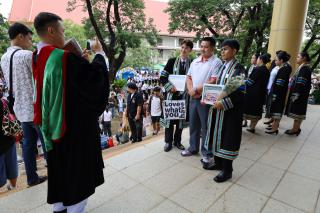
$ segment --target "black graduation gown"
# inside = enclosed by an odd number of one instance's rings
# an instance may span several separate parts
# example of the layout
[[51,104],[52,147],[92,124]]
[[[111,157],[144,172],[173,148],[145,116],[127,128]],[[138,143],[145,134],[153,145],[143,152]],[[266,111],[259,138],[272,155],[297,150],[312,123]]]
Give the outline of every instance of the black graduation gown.
[[[221,100],[224,106],[224,110],[217,110],[211,107],[209,113],[208,125],[208,129],[205,143],[205,147],[212,152],[215,157],[219,157],[224,159],[233,160],[238,156],[239,151],[241,142],[242,132],[243,108],[244,97],[245,89],[244,85]],[[235,76],[244,75],[244,70],[243,66],[236,61],[232,62],[235,65],[233,69],[230,73],[230,76],[235,77]]]
[[266,88],[268,83],[269,75],[270,75],[269,71],[265,65],[261,66],[259,66],[255,67],[246,82],[246,92],[244,102],[244,118],[247,119],[261,119],[263,111],[263,106],[265,101],[266,93]]
[[[179,92],[175,92],[175,93],[170,92],[173,86],[169,81],[169,75],[175,74],[174,71],[174,67],[175,63],[178,58],[170,58],[168,61],[161,74],[160,79],[161,84],[163,85],[166,92],[165,93],[165,100],[186,100],[187,113],[186,114],[186,120],[180,120],[179,124],[179,128],[181,129],[187,126],[187,122],[189,121],[189,101],[190,97],[186,91],[183,93]],[[188,70],[185,69],[185,67],[180,69],[176,71],[178,75],[186,75]],[[164,128],[169,128],[170,123],[171,122],[163,119],[161,119],[162,126],[166,127]],[[192,61],[191,59],[187,59],[190,67]],[[170,120],[173,122],[175,121]]]
[[298,73],[294,76],[292,77],[292,81],[290,84],[290,88],[288,100],[286,113],[288,117],[299,120],[305,120],[308,102],[309,93],[311,88],[311,73],[312,75],[311,69],[308,65],[304,65],[297,71]]
[[270,97],[270,106],[268,114],[273,118],[277,119],[281,119],[284,110],[286,99],[288,89],[288,85],[290,76],[292,69],[290,65],[288,64],[284,64],[278,71],[278,72],[274,81],[269,95]]
[[57,202],[61,202],[66,206],[74,205],[84,200],[94,193],[96,187],[104,183],[103,169],[104,167],[100,142],[100,131],[98,121],[98,117],[104,112],[109,94],[109,84],[107,72],[103,68],[104,59],[102,55],[97,55],[91,64],[85,60],[70,53],[67,58],[66,96],[65,98],[66,104],[66,129],[65,136],[57,143],[53,143],[53,149],[48,152],[48,194],[47,203],[52,204]]

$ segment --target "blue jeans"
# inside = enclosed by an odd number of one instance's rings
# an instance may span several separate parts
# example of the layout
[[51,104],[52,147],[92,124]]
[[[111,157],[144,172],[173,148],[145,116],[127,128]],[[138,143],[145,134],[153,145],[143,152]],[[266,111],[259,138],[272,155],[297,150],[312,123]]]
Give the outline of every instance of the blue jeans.
[[15,142],[6,152],[1,155],[0,156],[0,187],[1,187],[6,184],[8,178],[9,180],[16,179],[18,176],[18,165],[17,160],[16,147]]
[[[43,139],[40,131],[39,128],[34,125],[33,122],[21,122],[22,127],[23,131],[23,157],[25,165],[26,172],[28,185],[35,183],[38,179],[39,178],[37,172],[36,174],[37,169],[36,160],[36,155],[37,141],[38,137],[40,138],[45,153],[45,151],[43,141]],[[46,153],[45,156],[46,158]]]

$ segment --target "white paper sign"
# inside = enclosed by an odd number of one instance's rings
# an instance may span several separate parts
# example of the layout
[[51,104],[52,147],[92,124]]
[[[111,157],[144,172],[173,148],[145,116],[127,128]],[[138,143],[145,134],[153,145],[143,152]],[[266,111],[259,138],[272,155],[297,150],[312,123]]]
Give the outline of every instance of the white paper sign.
[[167,100],[163,102],[163,111],[164,119],[171,120],[177,120],[186,119],[186,107],[185,100]]
[[221,93],[223,89],[224,86],[223,85],[211,84],[204,84],[203,87],[202,98],[202,102],[206,104],[213,105],[214,103],[217,99]]
[[185,91],[186,81],[186,75],[169,75],[169,79],[168,79],[170,83],[172,83],[175,87],[177,91],[181,91],[181,92]]

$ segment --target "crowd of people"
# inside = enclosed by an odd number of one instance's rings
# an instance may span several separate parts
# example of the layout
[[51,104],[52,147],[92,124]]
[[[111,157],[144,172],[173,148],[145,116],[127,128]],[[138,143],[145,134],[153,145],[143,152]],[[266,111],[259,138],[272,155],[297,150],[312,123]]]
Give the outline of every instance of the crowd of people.
[[[219,174],[213,179],[217,183],[224,182],[232,178],[233,162],[239,154],[243,127],[250,121],[248,132],[255,134],[257,124],[265,111],[266,123],[266,134],[278,134],[280,121],[284,114],[293,119],[293,127],[284,133],[288,135],[299,135],[301,131],[301,124],[306,117],[309,92],[311,88],[311,69],[309,65],[310,59],[308,53],[302,52],[298,54],[296,61],[299,66],[294,72],[289,62],[291,56],[284,50],[276,51],[274,61],[268,53],[253,54],[249,69],[244,68],[236,58],[241,46],[236,39],[226,39],[220,44],[221,58],[217,56],[216,40],[210,36],[202,38],[200,44],[200,55],[194,59],[190,57],[193,47],[193,42],[185,39],[181,44],[180,56],[169,59],[162,73],[147,74],[140,73],[133,78],[129,78],[125,91],[109,91],[108,70],[100,43],[96,40],[91,46],[95,58],[90,62],[86,49],[80,56],[64,49],[64,29],[62,19],[57,15],[50,13],[39,13],[34,20],[34,27],[41,41],[34,52],[29,51],[32,45],[32,31],[25,25],[16,22],[9,29],[11,45],[1,59],[2,78],[1,83],[0,121],[11,113],[20,121],[23,132],[22,140],[24,160],[28,185],[33,186],[48,180],[48,203],[53,205],[53,212],[84,212],[88,197],[94,193],[96,187],[104,183],[103,164],[100,141],[99,117],[103,126],[103,133],[112,137],[111,123],[117,112],[123,121],[127,119],[131,132],[130,139],[133,144],[143,140],[143,121],[149,115],[152,121],[153,135],[158,135],[161,125],[164,129],[164,151],[168,152],[175,147],[180,150],[183,158],[201,153],[201,162],[204,170],[220,170]],[[8,135],[1,127],[0,136],[0,187],[7,185],[7,189],[14,189],[18,175],[17,159],[15,143],[18,138],[13,135]],[[163,102],[178,100],[185,101],[186,117],[182,119],[165,119],[163,115]],[[47,164],[48,176],[37,175],[36,154],[36,143],[39,138],[44,148]],[[205,83],[220,85],[223,90],[212,105],[204,104],[202,97]],[[170,75],[186,75],[186,89],[180,92],[169,79]],[[190,130],[189,145],[186,149],[182,144],[182,132],[187,126]],[[123,122],[121,128],[126,128]]]

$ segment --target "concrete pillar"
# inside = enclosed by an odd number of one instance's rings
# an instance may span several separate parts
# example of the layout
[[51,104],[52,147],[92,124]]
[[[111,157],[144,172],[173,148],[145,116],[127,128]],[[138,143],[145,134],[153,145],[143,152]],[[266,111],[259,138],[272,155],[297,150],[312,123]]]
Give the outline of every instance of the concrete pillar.
[[290,61],[294,68],[296,65],[296,57],[299,51],[300,51],[306,19],[308,8],[309,0],[274,0],[274,4],[270,35],[269,42],[268,51],[274,59],[276,50],[285,50],[292,56]]

